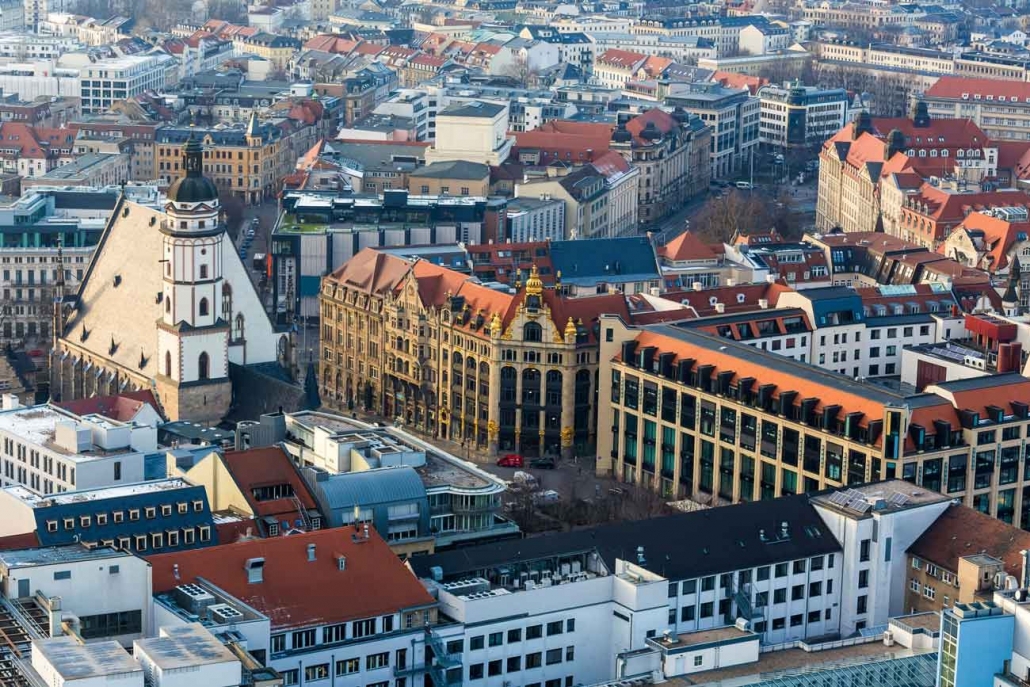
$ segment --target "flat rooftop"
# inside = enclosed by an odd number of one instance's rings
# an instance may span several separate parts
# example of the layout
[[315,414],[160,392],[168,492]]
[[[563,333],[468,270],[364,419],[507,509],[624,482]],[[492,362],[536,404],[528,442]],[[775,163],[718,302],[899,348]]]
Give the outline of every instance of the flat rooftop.
[[[781,684],[772,680],[789,678],[823,671],[859,667],[891,660],[925,655],[898,647],[886,648],[881,641],[809,653],[799,648],[763,653],[757,662],[696,673],[686,678],[674,678],[663,684],[672,687],[684,687],[690,685],[718,685],[722,687],[741,687],[758,683]],[[934,668],[936,664],[936,652],[927,652],[933,659]],[[845,680],[838,684],[851,684]],[[798,685],[809,684],[798,681]],[[811,684],[829,684],[823,682]],[[927,687],[932,687],[932,680]],[[889,682],[883,687],[890,687]]]
[[935,612],[925,612],[891,618],[890,620],[891,624],[896,624],[901,626],[910,630],[924,630],[932,633],[940,631],[941,623],[941,617],[939,613]]
[[667,643],[662,637],[654,639],[655,644],[666,649],[679,649],[690,646],[695,647],[699,646],[753,638],[756,642],[760,638],[752,631],[741,630],[731,625],[692,632],[681,633],[671,638]]
[[481,489],[492,486],[503,487],[503,483],[476,466],[457,457],[444,454],[431,445],[422,442],[400,429],[392,427],[378,427],[339,415],[317,412],[304,412],[291,415],[294,421],[312,430],[317,426],[339,435],[353,434],[357,437],[373,441],[381,437],[385,446],[398,445],[405,449],[426,452],[426,462],[424,466],[415,468],[427,489],[435,487],[448,486],[469,489]]
[[64,680],[68,681],[107,677],[132,673],[141,674],[143,669],[118,642],[109,641],[81,644],[71,637],[64,636],[33,641],[33,652],[39,652]]
[[8,570],[16,568],[66,564],[78,562],[132,557],[131,554],[124,553],[111,548],[97,548],[90,550],[79,544],[44,548],[24,549],[0,552],[0,566],[5,566]]
[[46,180],[66,180],[79,178],[89,172],[94,168],[114,160],[120,156],[118,154],[104,153],[88,153],[78,157],[75,161],[57,168],[49,172],[42,178]]
[[232,662],[238,660],[231,651],[198,622],[184,625],[162,628],[164,636],[136,641],[134,645],[137,650],[146,654],[161,670],[175,670],[196,666]]
[[811,497],[811,503],[840,511],[852,517],[869,517],[874,512],[892,512],[949,500],[948,496],[935,491],[918,486],[902,480],[893,479],[885,482],[878,482],[816,495]]
[[167,479],[114,486],[89,490],[72,491],[41,496],[19,485],[6,488],[2,490],[33,508],[42,508],[58,505],[63,505],[110,499],[119,499],[142,494],[148,494],[194,487],[182,478],[171,478]]
[[[48,405],[37,405],[0,412],[0,432],[7,432],[22,439],[27,443],[41,446],[75,461],[85,461],[98,458],[134,452],[130,447],[119,448],[104,450],[92,445],[88,451],[81,453],[70,452],[54,442],[56,423],[72,421],[79,423],[83,418]],[[105,423],[112,422],[104,418]]]

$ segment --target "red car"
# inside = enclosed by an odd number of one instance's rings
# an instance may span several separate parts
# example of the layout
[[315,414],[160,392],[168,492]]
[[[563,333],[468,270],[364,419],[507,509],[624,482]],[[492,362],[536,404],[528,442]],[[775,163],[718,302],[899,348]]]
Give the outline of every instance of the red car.
[[501,467],[505,467],[520,468],[524,467],[524,461],[522,456],[518,454],[508,454],[497,460],[497,465]]

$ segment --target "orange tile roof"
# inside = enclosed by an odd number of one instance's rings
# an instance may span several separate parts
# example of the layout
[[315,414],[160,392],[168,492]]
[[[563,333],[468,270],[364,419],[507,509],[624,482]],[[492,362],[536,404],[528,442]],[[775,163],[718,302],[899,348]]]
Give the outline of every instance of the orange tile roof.
[[659,256],[674,261],[699,260],[707,260],[714,259],[718,256],[710,247],[694,235],[691,231],[687,230],[671,241],[658,249]]
[[[803,377],[781,370],[765,366],[736,350],[724,350],[712,347],[703,347],[663,333],[659,330],[643,330],[636,335],[637,351],[648,346],[654,346],[660,352],[671,352],[675,354],[674,364],[680,360],[691,359],[695,361],[694,368],[699,365],[714,365],[713,378],[720,372],[729,371],[735,372],[731,384],[748,377],[757,380],[755,385],[772,384],[776,386],[773,398],[777,400],[781,392],[797,391],[797,404],[807,398],[819,399],[813,412],[820,413],[824,407],[831,405],[841,406],[839,418],[850,412],[861,412],[865,415],[860,421],[860,426],[866,426],[870,420],[882,419],[884,415],[884,405],[874,399],[851,392],[846,385],[829,383],[829,379],[844,382],[847,378],[813,368],[811,376]],[[817,380],[827,379],[826,383]]]
[[752,95],[756,94],[759,88],[769,83],[768,79],[762,77],[733,72],[717,71],[712,76],[712,81],[717,82],[726,87],[740,89],[746,88],[750,91]]
[[646,59],[646,55],[629,51],[616,49],[609,49],[596,58],[595,63],[613,66],[619,68],[630,69],[634,68],[637,64]]
[[[999,101],[1002,96],[1008,101],[1014,101],[1021,104],[1030,102],[1030,83],[997,79],[942,76],[924,93],[927,98],[943,98],[966,99],[972,102],[976,100],[986,100],[988,96],[992,96],[995,101]],[[976,99],[977,94],[982,98]]]
[[[434,604],[433,598],[372,527],[367,541],[351,527],[345,527],[235,543],[147,557],[152,569],[154,593],[166,593],[180,585],[195,582],[201,577],[270,618],[272,632],[376,617]],[[249,583],[245,563],[254,558],[264,558],[262,583]],[[315,561],[309,563],[307,552],[310,544],[315,545]],[[345,570],[340,570],[337,559],[340,555],[346,559]]]
[[259,501],[254,497],[253,490],[260,487],[287,484],[291,486],[296,497],[304,508],[310,510],[317,510],[318,505],[287,454],[278,446],[240,451],[227,451],[220,456],[224,464],[257,516],[290,516],[290,523],[297,512],[296,503],[291,499],[278,499]]
[[671,59],[652,55],[647,57],[643,64],[638,68],[646,74],[648,78],[656,78],[661,75],[664,70],[675,62]]
[[1030,236],[1030,222],[1011,222],[979,212],[971,212],[954,231],[982,232],[984,244],[987,249],[985,259],[987,264],[982,267],[991,272],[1005,269],[1008,265],[1008,253],[1020,233]]

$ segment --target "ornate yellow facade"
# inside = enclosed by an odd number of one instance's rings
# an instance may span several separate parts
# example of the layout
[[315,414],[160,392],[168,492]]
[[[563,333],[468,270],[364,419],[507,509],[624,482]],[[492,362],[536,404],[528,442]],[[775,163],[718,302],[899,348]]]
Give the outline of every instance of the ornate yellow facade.
[[624,297],[616,294],[570,299],[543,285],[535,268],[514,293],[498,291],[478,284],[465,275],[421,261],[412,262],[366,249],[324,280],[321,293],[322,343],[321,394],[327,404],[345,409],[361,407],[434,436],[494,452],[518,452],[528,455],[586,454],[593,451],[596,431],[596,392],[598,361],[597,316],[608,311],[627,315]]

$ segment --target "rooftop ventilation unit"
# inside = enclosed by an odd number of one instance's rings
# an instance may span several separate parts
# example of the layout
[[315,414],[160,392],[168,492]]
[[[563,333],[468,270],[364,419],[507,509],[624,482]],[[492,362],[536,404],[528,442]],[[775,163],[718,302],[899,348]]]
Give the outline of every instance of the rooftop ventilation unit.
[[186,584],[178,586],[174,590],[174,596],[178,604],[191,614],[196,615],[202,615],[205,609],[214,604],[216,600],[212,594],[196,584]]
[[242,612],[228,604],[216,604],[211,606],[207,609],[210,617],[213,622],[217,624],[228,624],[240,621],[245,617]]

